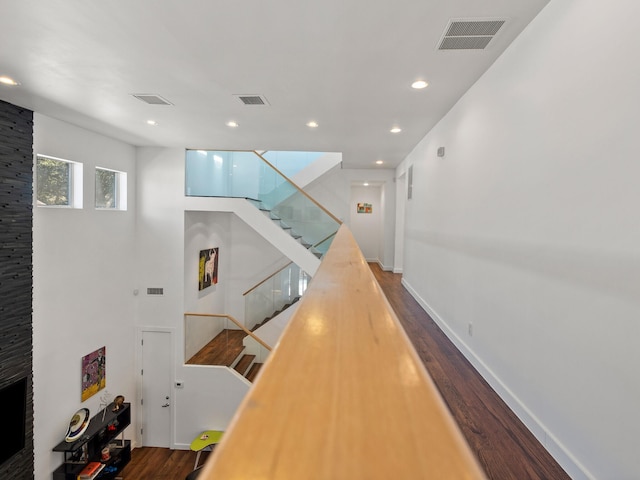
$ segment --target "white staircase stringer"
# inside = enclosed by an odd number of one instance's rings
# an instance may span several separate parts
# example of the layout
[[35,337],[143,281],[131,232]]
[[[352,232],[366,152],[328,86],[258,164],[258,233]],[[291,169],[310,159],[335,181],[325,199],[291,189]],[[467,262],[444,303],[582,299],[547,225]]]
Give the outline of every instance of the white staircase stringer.
[[265,239],[308,274],[314,276],[321,262],[318,258],[261,212],[247,200],[239,198],[213,197],[185,197],[185,211],[217,211],[234,213]]

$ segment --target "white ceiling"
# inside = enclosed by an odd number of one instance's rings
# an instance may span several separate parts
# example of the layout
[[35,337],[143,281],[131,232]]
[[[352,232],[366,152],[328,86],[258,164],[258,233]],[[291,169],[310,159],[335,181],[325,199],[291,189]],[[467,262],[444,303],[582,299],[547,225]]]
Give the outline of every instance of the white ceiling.
[[[0,75],[8,75],[22,84],[16,87],[0,85],[0,99],[91,129],[136,145],[229,150],[236,149],[343,151],[343,165],[350,168],[376,168],[375,160],[384,160],[383,168],[395,167],[494,61],[549,0],[106,0],[0,0]],[[486,50],[437,51],[438,43],[450,19],[508,19]],[[131,95],[139,93],[157,94],[172,102],[174,106],[149,106]],[[269,107],[244,106],[233,94],[259,94],[267,98]],[[409,85],[418,78],[430,82],[425,90],[414,90]],[[304,124],[314,119],[320,126],[312,130]],[[401,134],[388,133],[392,126],[402,127]],[[240,125],[234,129],[225,126],[232,119]],[[157,120],[158,126],[146,125],[148,119]]]

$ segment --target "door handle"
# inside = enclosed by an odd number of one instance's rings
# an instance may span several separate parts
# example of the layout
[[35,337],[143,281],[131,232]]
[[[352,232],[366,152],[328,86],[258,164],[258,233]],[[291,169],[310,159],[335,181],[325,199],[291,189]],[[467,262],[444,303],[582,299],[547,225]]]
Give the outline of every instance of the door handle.
[[163,408],[171,406],[170,405],[170,403],[165,403],[167,404],[162,405]]

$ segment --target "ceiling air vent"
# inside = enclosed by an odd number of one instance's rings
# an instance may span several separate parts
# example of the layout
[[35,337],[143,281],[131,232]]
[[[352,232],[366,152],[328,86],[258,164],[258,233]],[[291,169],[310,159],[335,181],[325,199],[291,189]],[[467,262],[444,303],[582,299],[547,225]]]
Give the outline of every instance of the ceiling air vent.
[[260,95],[239,94],[237,95],[233,95],[237,98],[245,105],[256,106],[265,106],[269,104],[265,97]]
[[157,288],[150,287],[152,288],[147,288],[147,295],[164,295],[163,288]]
[[148,104],[153,105],[174,105],[162,97],[158,95],[152,94],[131,94],[136,98]]
[[451,20],[445,31],[439,43],[438,50],[481,50],[486,48],[489,43],[498,32],[505,22],[505,19],[496,19],[492,20]]

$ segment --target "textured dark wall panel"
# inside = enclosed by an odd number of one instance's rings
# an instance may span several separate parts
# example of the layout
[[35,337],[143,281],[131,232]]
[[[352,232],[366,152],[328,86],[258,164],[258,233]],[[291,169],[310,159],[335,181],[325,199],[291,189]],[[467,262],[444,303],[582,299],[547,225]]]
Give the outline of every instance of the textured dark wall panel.
[[[0,466],[0,479],[30,479],[34,478],[33,437],[32,339],[32,199],[33,169],[33,113],[29,110],[0,101],[0,388],[24,377],[28,377],[26,447]],[[10,411],[2,415],[11,415]]]

